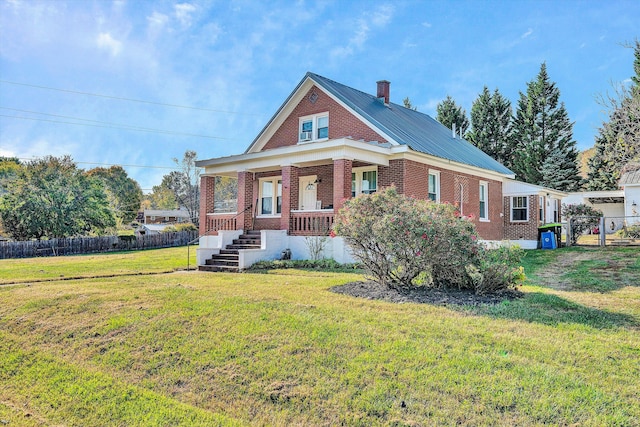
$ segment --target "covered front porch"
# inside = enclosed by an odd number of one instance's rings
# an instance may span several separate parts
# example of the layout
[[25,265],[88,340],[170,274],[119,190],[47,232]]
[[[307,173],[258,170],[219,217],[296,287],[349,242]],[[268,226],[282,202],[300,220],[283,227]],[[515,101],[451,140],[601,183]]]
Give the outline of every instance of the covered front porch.
[[[379,188],[380,167],[389,167],[389,147],[344,138],[339,140],[293,147],[286,147],[260,152],[205,161],[205,171],[201,178],[200,235],[213,235],[222,230],[283,230],[292,236],[315,236],[328,235],[333,225],[335,215],[347,199],[359,194],[375,192]],[[224,204],[216,196],[216,176],[237,179],[237,197],[234,203],[227,200]]]

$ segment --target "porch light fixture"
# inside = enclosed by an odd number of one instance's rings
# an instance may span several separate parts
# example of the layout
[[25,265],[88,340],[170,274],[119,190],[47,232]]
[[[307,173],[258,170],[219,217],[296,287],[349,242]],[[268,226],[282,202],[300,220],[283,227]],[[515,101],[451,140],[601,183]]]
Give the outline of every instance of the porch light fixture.
[[317,184],[321,182],[321,180],[322,179],[318,178],[313,182],[311,182],[306,186],[306,190],[313,190],[314,188],[314,184]]

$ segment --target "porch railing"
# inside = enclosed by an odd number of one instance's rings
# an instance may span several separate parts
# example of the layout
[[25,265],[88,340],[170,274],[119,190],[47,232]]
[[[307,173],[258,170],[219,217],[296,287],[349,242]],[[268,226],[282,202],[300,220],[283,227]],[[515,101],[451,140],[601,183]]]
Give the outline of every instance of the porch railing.
[[218,234],[215,232],[222,230],[236,230],[238,213],[231,213],[229,214],[221,214],[207,215],[206,220],[205,226],[206,234],[213,230],[213,235]]
[[334,214],[333,210],[328,210],[326,211],[292,211],[290,221],[290,235],[304,236],[323,235],[328,235],[333,225],[334,219]]

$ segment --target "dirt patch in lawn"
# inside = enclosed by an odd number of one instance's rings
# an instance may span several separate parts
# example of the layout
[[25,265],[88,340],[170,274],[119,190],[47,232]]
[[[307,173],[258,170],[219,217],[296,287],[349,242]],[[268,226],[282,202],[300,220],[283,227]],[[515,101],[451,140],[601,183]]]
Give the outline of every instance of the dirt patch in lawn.
[[454,290],[446,290],[426,288],[419,288],[408,290],[396,290],[372,281],[359,281],[333,287],[329,290],[336,293],[374,300],[382,300],[397,303],[422,303],[445,306],[452,305],[465,305],[496,304],[506,300],[510,300],[522,297],[523,293],[517,290],[507,291],[495,294],[485,295],[478,295],[470,291]]

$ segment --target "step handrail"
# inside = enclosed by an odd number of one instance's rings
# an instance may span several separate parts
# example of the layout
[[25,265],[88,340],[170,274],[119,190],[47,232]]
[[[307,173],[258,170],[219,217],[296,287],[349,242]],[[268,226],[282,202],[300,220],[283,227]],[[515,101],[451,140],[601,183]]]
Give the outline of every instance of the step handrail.
[[218,225],[218,227],[213,228],[198,236],[192,240],[187,243],[187,250],[188,254],[187,265],[187,271],[190,271],[190,245],[194,244],[197,241],[202,237],[209,235],[210,233],[219,231],[220,229],[230,221],[236,219],[239,215],[243,214],[249,210],[254,206],[251,204],[242,211],[227,219]]

